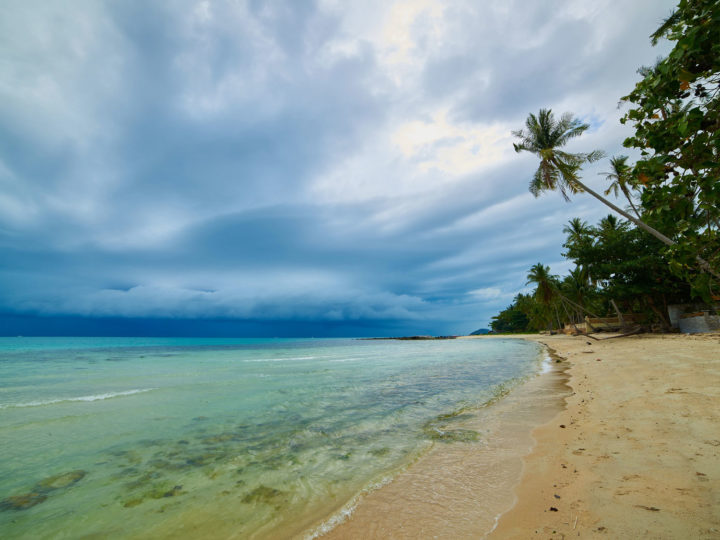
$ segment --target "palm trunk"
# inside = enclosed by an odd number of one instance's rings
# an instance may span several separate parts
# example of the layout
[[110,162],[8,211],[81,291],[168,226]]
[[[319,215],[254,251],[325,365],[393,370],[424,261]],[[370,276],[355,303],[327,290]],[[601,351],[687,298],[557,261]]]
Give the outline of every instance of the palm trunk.
[[557,307],[557,305],[552,306],[554,307],[555,315],[558,326],[558,331],[561,331],[563,327],[562,323],[560,319],[559,314]]
[[[573,327],[576,333],[577,334],[581,334],[581,333],[576,324],[575,319],[573,316],[571,316],[565,304],[561,302],[561,304],[563,307],[569,320],[569,322]],[[564,330],[563,328],[563,332],[564,334]]]
[[651,295],[645,295],[646,300],[648,304],[651,309],[658,317],[660,321],[663,331],[668,332],[671,328],[668,316],[667,315],[667,311],[664,313],[657,307]]
[[[677,243],[655,229],[621,209],[588,187],[575,178],[577,185],[603,203],[639,227],[652,235],[668,246],[674,245]],[[698,261],[700,268],[720,280],[720,274],[714,271],[708,262],[697,254],[695,259]]]
[[640,219],[640,215],[638,210],[634,204],[630,195],[630,194],[625,185],[620,185],[620,187],[622,191],[625,196],[638,219]]
[[582,306],[574,302],[560,293],[558,292],[559,297],[570,304],[588,314],[591,315],[596,318],[599,318],[599,316],[591,312]]
[[623,331],[624,333],[626,330],[626,326],[625,321],[621,312],[617,305],[613,299],[610,299],[610,302],[616,313],[620,324]]

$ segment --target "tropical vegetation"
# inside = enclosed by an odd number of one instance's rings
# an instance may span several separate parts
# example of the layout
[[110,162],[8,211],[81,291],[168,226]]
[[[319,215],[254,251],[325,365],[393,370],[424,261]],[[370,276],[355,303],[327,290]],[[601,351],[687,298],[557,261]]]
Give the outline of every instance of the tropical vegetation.
[[602,159],[604,152],[571,153],[562,149],[570,140],[583,134],[589,127],[568,112],[557,119],[549,108],[529,115],[524,129],[512,132],[520,140],[513,145],[517,152],[531,152],[539,158],[539,165],[528,186],[536,197],[546,190],[557,191],[568,201],[573,194],[588,192],[625,219],[610,214],[594,226],[574,217],[563,230],[566,235],[564,256],[576,265],[565,277],[554,276],[541,262],[530,268],[526,282],[535,286],[534,292],[517,294],[512,304],[492,319],[492,329],[496,332],[536,331],[580,322],[584,317],[628,312],[639,313],[647,323],[665,329],[669,327],[667,305],[699,299],[708,302],[720,300],[720,2],[708,0],[681,0],[676,10],[651,37],[654,44],[662,37],[676,43],[671,53],[653,66],[639,69],[642,79],[622,101],[631,106],[621,121],[634,126],[635,134],[624,141],[624,146],[639,149],[640,159],[632,165],[626,155],[610,158],[605,195],[623,196],[632,214],[588,187],[579,177],[584,164]]

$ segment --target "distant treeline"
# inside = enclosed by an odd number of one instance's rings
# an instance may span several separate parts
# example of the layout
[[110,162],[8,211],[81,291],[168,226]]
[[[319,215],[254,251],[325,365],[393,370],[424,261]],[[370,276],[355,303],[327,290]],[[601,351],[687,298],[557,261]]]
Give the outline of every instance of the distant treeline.
[[493,318],[491,325],[493,332],[519,332],[544,330],[582,321],[586,315],[597,317],[616,314],[612,301],[622,313],[641,313],[648,324],[656,324],[665,329],[669,328],[667,309],[668,304],[689,302],[692,298],[691,287],[687,282],[673,273],[659,241],[628,223],[609,215],[593,227],[576,217],[563,229],[567,235],[564,255],[576,265],[567,275],[562,277],[551,275],[548,267],[538,263],[529,270],[528,282],[536,285],[535,292],[528,294],[518,294],[512,304]]

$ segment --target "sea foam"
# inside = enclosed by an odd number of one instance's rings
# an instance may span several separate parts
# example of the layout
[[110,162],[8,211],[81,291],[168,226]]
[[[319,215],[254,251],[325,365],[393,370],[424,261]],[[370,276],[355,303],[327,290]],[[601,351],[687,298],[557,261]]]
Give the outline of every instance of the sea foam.
[[0,409],[11,408],[18,408],[42,406],[65,402],[90,402],[131,395],[152,391],[157,388],[148,388],[146,389],[136,389],[118,392],[111,392],[100,394],[63,398],[12,404],[0,404]]

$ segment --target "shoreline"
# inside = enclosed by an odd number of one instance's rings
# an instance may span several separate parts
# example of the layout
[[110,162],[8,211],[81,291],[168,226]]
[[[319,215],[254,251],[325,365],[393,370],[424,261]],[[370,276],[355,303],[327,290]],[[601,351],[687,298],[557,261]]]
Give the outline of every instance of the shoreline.
[[[720,538],[720,403],[720,333],[699,335],[639,335],[604,341],[591,341],[581,336],[520,335],[514,338],[539,342],[562,359],[547,376],[563,376],[568,391],[554,395],[554,405],[542,415],[526,419],[526,439],[514,439],[517,472],[503,470],[505,481],[493,484],[498,470],[473,461],[474,451],[452,452],[452,446],[434,449],[385,486],[362,499],[351,517],[320,538],[488,538],[493,539],[560,538]],[[490,492],[456,490],[438,505],[436,482],[474,475],[484,475]],[[543,380],[543,373],[518,386],[493,407],[498,420],[516,397],[525,398],[530,384]],[[478,506],[489,504],[488,493],[503,501],[491,526]],[[464,339],[506,339],[510,336],[472,336]]]
[[[556,358],[546,346],[541,344],[549,358],[540,371],[521,382],[501,398],[475,412],[459,426],[481,432],[481,444],[438,444],[380,488],[364,495],[355,506],[352,513],[318,538],[327,539],[362,538],[417,538],[421,537],[474,538],[485,536],[496,526],[501,515],[514,505],[513,488],[519,483],[523,468],[522,459],[535,444],[530,433],[536,425],[547,422],[559,412],[569,391],[564,362],[556,363]],[[317,527],[304,532],[309,536],[318,531]]]

